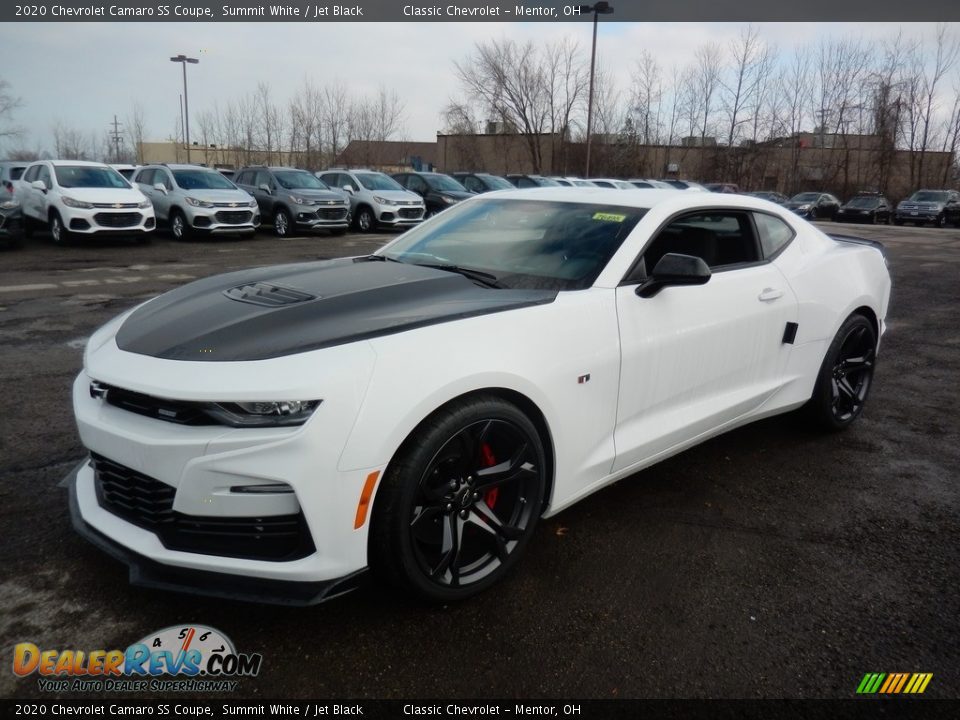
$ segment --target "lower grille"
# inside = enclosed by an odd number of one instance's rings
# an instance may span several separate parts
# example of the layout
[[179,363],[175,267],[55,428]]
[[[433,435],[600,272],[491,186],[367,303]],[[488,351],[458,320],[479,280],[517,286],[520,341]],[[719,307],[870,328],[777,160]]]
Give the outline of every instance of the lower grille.
[[406,219],[413,219],[420,218],[423,212],[422,208],[399,208],[399,217]]
[[320,209],[317,211],[317,215],[320,219],[327,220],[341,220],[346,218],[347,214],[347,210],[344,208],[337,208],[335,209]]
[[92,454],[98,503],[104,509],[134,525],[155,533],[165,548],[178,551],[258,560],[287,561],[302,558],[314,552],[315,548],[302,512],[291,515],[256,517],[212,517],[187,515],[173,510],[175,488],[96,454]]
[[215,214],[217,221],[224,224],[246,224],[251,222],[252,213],[248,211],[220,211]]
[[142,219],[142,215],[138,213],[96,213],[94,218],[98,225],[105,227],[119,228],[132,227],[139,225]]

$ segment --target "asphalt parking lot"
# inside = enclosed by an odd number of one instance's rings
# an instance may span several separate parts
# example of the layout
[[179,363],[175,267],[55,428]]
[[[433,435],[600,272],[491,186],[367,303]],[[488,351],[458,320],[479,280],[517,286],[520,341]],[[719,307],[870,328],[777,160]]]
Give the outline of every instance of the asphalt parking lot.
[[606,489],[542,524],[519,570],[494,590],[460,606],[422,607],[372,588],[314,608],[286,609],[181,596],[127,586],[126,569],[73,535],[60,480],[82,455],[70,410],[69,387],[80,366],[83,340],[100,324],[144,298],[205,275],[242,267],[359,254],[379,248],[388,235],[209,241],[185,244],[161,235],[147,246],[119,243],[55,247],[42,235],[0,255],[0,525],[4,573],[0,577],[0,696],[41,697],[35,677],[16,681],[9,668],[13,644],[27,641],[49,648],[120,649],[153,631],[189,621],[214,626],[231,637],[239,650],[264,654],[263,672],[242,682],[236,698],[493,697],[851,697],[865,672],[932,672],[928,697],[960,697],[960,421],[960,230],[846,226],[841,231],[886,242],[895,287],[876,379],[863,419],[846,435],[816,435],[791,416],[767,420],[727,434]]

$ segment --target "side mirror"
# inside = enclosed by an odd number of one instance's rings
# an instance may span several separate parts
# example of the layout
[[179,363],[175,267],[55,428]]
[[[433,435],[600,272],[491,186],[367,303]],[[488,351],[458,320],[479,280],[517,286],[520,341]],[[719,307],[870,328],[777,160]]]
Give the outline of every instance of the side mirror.
[[31,183],[31,187],[34,189],[39,190],[43,192],[47,192],[47,187],[45,181],[41,180],[36,180]]
[[349,185],[344,185],[343,187],[342,185],[342,190],[352,195],[354,191],[353,187]]
[[702,258],[688,255],[673,253],[669,253],[660,258],[648,279],[637,287],[636,294],[640,297],[647,298],[652,297],[665,287],[685,285],[702,285],[709,281],[711,274],[709,267]]
[[161,182],[160,182],[153,184],[153,189],[164,194],[168,193],[167,192],[166,186]]
[[258,187],[258,189],[268,194],[272,194],[272,191],[270,187],[267,183],[261,183]]

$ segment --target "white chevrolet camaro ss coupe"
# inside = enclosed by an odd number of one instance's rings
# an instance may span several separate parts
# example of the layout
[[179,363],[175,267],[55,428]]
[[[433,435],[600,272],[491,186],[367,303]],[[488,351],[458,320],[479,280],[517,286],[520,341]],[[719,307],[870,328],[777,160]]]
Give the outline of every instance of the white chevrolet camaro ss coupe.
[[612,483],[724,431],[761,418],[803,407],[813,421],[830,430],[845,429],[862,414],[889,305],[890,279],[880,244],[825,233],[781,207],[752,197],[663,190],[546,188],[486,194],[464,202],[400,236],[373,255],[239,271],[195,281],[149,301],[106,324],[90,338],[72,396],[80,437],[90,454],[67,479],[73,523],[81,534],[130,566],[131,583],[269,602],[312,603],[349,591],[369,569],[382,580],[430,601],[454,601],[490,587],[517,563],[539,520]]

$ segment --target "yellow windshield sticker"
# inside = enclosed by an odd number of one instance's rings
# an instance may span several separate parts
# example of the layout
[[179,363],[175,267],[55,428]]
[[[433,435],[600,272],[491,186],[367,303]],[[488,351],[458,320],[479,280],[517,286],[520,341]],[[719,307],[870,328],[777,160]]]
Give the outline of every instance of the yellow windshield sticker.
[[602,212],[598,212],[593,215],[594,220],[614,222],[622,222],[626,219],[626,215]]

